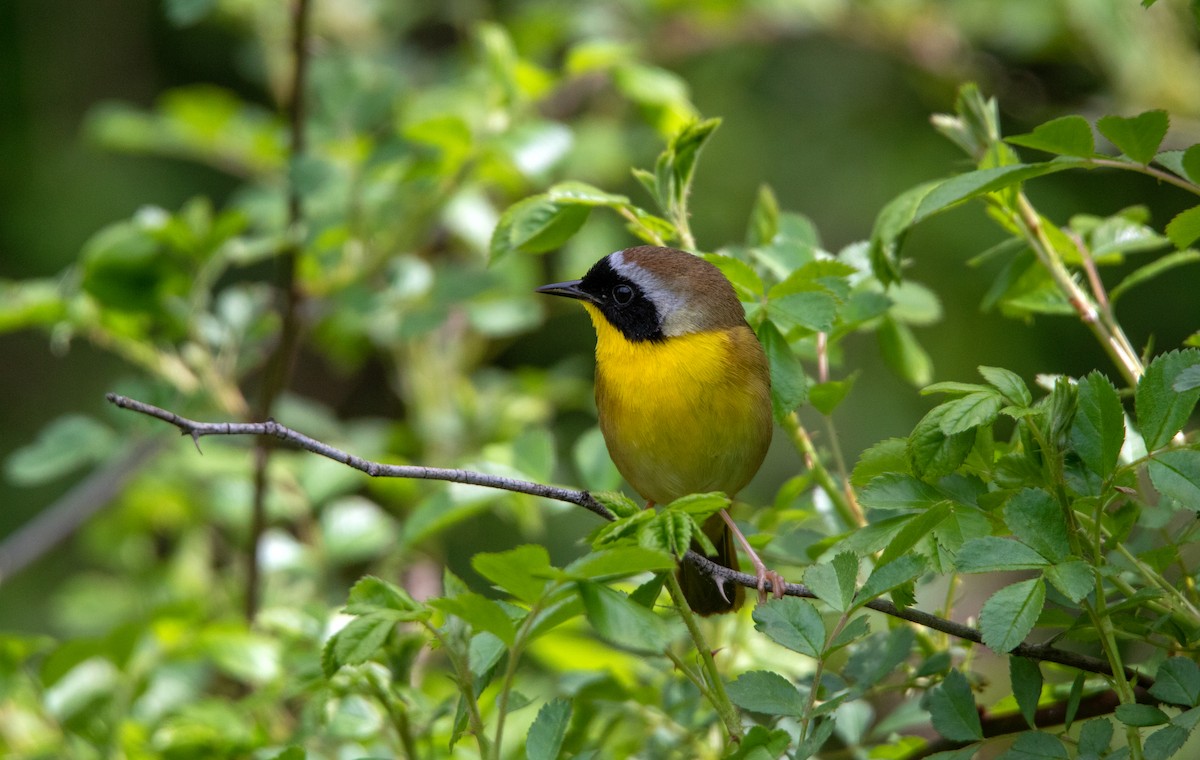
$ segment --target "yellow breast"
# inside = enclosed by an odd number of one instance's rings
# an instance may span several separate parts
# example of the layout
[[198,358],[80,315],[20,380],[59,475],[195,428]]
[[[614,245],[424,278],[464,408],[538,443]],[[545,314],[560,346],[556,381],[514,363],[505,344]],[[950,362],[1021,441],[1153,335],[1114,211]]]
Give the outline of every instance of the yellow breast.
[[764,457],[772,435],[768,367],[761,347],[747,325],[666,338],[662,341],[630,342],[592,306],[585,303],[597,332],[596,398],[601,427],[612,459],[628,483],[645,499],[661,504],[691,493],[721,490],[733,496],[753,477]]

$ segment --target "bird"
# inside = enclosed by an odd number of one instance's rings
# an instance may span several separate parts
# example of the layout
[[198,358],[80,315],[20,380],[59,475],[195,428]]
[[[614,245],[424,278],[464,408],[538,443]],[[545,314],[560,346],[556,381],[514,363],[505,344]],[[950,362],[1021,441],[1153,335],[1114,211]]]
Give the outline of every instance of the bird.
[[[614,252],[597,261],[581,279],[540,286],[536,292],[579,300],[590,317],[596,333],[595,395],[599,424],[609,455],[626,482],[645,500],[647,509],[690,494],[723,491],[732,499],[754,477],[765,457],[773,431],[769,363],[730,282],[717,267],[695,254],[673,248],[643,245]],[[704,616],[738,610],[745,594],[741,586],[682,561],[677,573],[686,602],[694,612]],[[736,537],[755,567],[760,601],[766,599],[766,581],[777,598],[783,594],[782,577],[767,569],[724,509],[708,518],[702,528],[718,552],[708,559],[737,571]]]

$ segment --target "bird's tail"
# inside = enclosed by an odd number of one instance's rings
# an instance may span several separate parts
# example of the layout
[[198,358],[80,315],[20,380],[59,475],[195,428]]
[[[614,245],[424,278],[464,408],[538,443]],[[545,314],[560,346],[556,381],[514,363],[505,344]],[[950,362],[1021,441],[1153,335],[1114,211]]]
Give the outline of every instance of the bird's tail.
[[[744,599],[744,590],[742,586],[733,582],[704,572],[690,562],[681,562],[677,571],[677,576],[687,603],[695,613],[705,616],[735,611],[741,607]],[[702,528],[717,550],[717,555],[706,555],[710,560],[734,570],[739,570],[737,555],[732,533],[719,514],[714,514],[706,522]],[[691,550],[703,553],[698,544],[693,540]]]

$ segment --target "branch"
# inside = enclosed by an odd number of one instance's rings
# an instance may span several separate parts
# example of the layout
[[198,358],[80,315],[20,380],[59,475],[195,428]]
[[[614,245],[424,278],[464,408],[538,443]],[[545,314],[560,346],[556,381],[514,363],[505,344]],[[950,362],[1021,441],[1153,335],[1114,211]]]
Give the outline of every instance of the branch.
[[[373,477],[385,477],[448,481],[537,496],[580,506],[609,521],[615,520],[615,516],[586,491],[553,486],[467,470],[378,463],[360,458],[286,427],[272,420],[258,423],[205,423],[187,419],[167,410],[110,392],[105,398],[118,407],[150,416],[173,425],[199,445],[199,437],[211,435],[247,435],[270,436],[361,471]],[[875,599],[864,606],[875,611],[976,643],[982,643],[982,634],[978,629],[911,608],[900,608],[887,600]],[[1079,670],[1112,676],[1112,671],[1106,662],[1098,658],[1061,649],[1045,644],[1022,643],[1008,654],[1065,665]],[[748,588],[757,589],[758,577],[726,568],[690,550],[682,558],[710,574],[728,579]],[[819,598],[803,584],[786,583],[783,594],[805,598]],[[1127,668],[1124,675],[1138,686],[1148,689],[1154,682],[1150,678]],[[768,581],[767,591],[773,590]]]

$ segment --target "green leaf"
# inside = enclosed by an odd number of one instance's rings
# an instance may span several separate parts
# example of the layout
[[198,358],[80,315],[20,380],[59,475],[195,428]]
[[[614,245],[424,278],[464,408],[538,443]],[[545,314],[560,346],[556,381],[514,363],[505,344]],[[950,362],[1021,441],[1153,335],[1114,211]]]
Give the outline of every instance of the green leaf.
[[760,276],[749,264],[733,256],[720,253],[714,254],[703,254],[701,257],[718,268],[732,284],[739,299],[746,303],[756,303],[762,299],[764,292],[764,285]]
[[606,582],[646,572],[656,572],[675,569],[675,562],[669,553],[654,550],[639,546],[620,546],[594,551],[576,560],[564,568],[564,575],[575,580],[590,580]]
[[61,477],[80,467],[105,460],[113,451],[117,444],[117,438],[111,429],[91,417],[73,414],[58,418],[41,430],[35,442],[14,451],[5,462],[5,475],[14,484],[25,486],[39,485]]
[[398,586],[373,576],[364,576],[351,588],[345,610],[349,614],[364,614],[382,610],[391,610],[399,612],[424,612],[424,606],[412,599],[408,592]]
[[946,436],[942,429],[942,420],[947,411],[945,405],[939,405],[925,415],[909,436],[907,450],[912,471],[918,477],[927,481],[934,481],[952,473],[965,462],[975,443],[976,431],[972,429]]
[[1122,723],[1129,726],[1146,727],[1168,723],[1170,719],[1163,711],[1150,705],[1138,704],[1124,704],[1117,706],[1114,712],[1115,717]]
[[579,582],[578,587],[588,621],[601,637],[615,646],[634,651],[658,654],[665,650],[671,639],[671,633],[666,623],[654,613],[633,601],[625,595],[604,585],[592,582]]
[[934,729],[945,738],[952,741],[969,742],[978,741],[983,738],[981,723],[970,687],[965,677],[957,670],[951,670],[942,683],[929,691],[926,707],[930,713]]
[[836,555],[831,562],[809,565],[804,576],[804,582],[818,598],[839,612],[846,612],[852,603],[857,583],[859,564],[857,556],[849,552],[843,552]]
[[1169,117],[1167,112],[1160,110],[1148,111],[1131,118],[1112,116],[1101,117],[1096,123],[1097,129],[1125,155],[1137,163],[1148,164],[1153,161],[1160,145],[1166,135],[1169,125]]
[[1097,718],[1086,721],[1082,726],[1079,733],[1078,751],[1081,757],[1095,756],[1100,757],[1106,755],[1110,747],[1114,731],[1112,723],[1107,718]]
[[1200,184],[1200,144],[1190,146],[1183,152],[1181,163],[1185,178],[1189,179],[1194,183]]
[[751,247],[766,245],[773,241],[779,231],[779,208],[777,198],[768,184],[762,184],[759,188],[754,207],[751,212],[746,238],[746,245]]
[[994,391],[989,389],[984,392],[972,393],[958,399],[942,404],[943,410],[939,420],[939,426],[943,434],[948,437],[971,430],[982,425],[989,425],[994,422],[1001,408],[1004,404],[1004,399]]
[[398,622],[395,616],[384,612],[377,612],[355,618],[334,634],[326,643],[322,652],[322,667],[326,677],[332,677],[342,666],[360,664],[370,659],[380,650]]
[[928,384],[933,374],[933,366],[932,359],[916,339],[910,327],[886,315],[875,332],[883,358],[890,368],[906,381],[916,387],[922,387]]
[[813,658],[819,657],[825,646],[826,632],[822,617],[815,607],[807,600],[789,596],[768,604],[755,606],[752,615],[756,629],[777,643],[791,650]]
[[1044,570],[1045,577],[1057,590],[1073,602],[1077,603],[1095,590],[1095,575],[1091,565],[1081,560],[1074,560],[1053,565]]
[[960,572],[971,573],[1040,569],[1051,563],[1033,549],[1020,542],[994,536],[987,536],[970,540],[963,545],[955,560],[955,565]]
[[1172,384],[1172,388],[1177,392],[1185,392],[1196,388],[1200,388],[1200,365],[1194,365],[1184,370],[1177,375],[1175,380]]
[[1167,660],[1159,667],[1154,684],[1148,691],[1151,695],[1165,702],[1186,707],[1194,707],[1200,704],[1200,667],[1191,659],[1177,656]]
[[1089,157],[1095,154],[1094,140],[1090,124],[1081,116],[1071,115],[1055,119],[1037,126],[1031,133],[1004,138],[1008,143],[1056,154],[1084,157]]
[[926,510],[947,498],[931,485],[908,475],[889,473],[873,478],[862,491],[859,498],[860,505],[869,509],[896,510]]
[[933,533],[952,513],[951,501],[943,500],[915,516],[894,536],[878,559],[880,565],[886,564],[910,552],[919,542]]
[[782,421],[796,409],[807,397],[807,386],[802,366],[799,359],[791,349],[787,341],[774,324],[768,320],[763,322],[758,328],[758,336],[763,345],[768,360],[771,378],[771,397],[774,416],[777,421]]
[[985,366],[979,366],[978,370],[985,380],[999,391],[1009,403],[1018,406],[1029,406],[1032,402],[1032,397],[1027,386],[1020,376],[1013,372],[1004,368]]
[[516,629],[514,622],[498,603],[473,592],[468,592],[449,597],[440,597],[429,600],[429,605],[461,619],[477,632],[482,631],[489,632],[511,647],[515,641]]
[[1000,757],[1004,760],[1070,760],[1070,755],[1059,738],[1047,733],[1035,731],[1030,731],[1018,735],[1011,748]]
[[1153,451],[1168,443],[1187,421],[1200,397],[1200,387],[1182,393],[1176,392],[1172,387],[1178,375],[1187,368],[1200,364],[1200,350],[1188,348],[1181,351],[1172,351],[1155,357],[1150,363],[1138,384],[1135,395],[1135,408],[1140,429],[1148,451]]
[[528,732],[525,746],[527,760],[555,760],[559,758],[562,745],[571,718],[571,704],[569,700],[560,698],[545,703],[540,709]]
[[548,553],[543,545],[524,545],[504,552],[476,554],[472,559],[472,567],[482,576],[499,588],[511,594],[516,598],[527,603],[533,603],[540,599],[547,584],[546,577],[552,572]]
[[855,607],[861,606],[917,578],[926,570],[926,560],[922,555],[910,554],[885,564],[877,565],[855,596]]
[[1036,728],[1035,721],[1035,714],[1041,694],[1043,683],[1043,679],[1039,665],[1036,661],[1022,657],[1010,656],[1009,660],[1012,691],[1020,711],[1030,728]]
[[1004,507],[1004,521],[1017,538],[1051,562],[1059,562],[1070,554],[1068,528],[1061,509],[1051,495],[1042,489],[1024,488],[1011,497]]
[[785,755],[791,743],[791,735],[786,731],[781,729],[769,730],[764,726],[756,725],[751,727],[736,745],[729,754],[723,756],[724,760],[775,760]]
[[1165,231],[1168,237],[1177,248],[1184,249],[1200,237],[1200,205],[1198,205],[1179,213],[1167,224]]
[[902,438],[890,438],[879,442],[862,452],[850,476],[851,484],[861,489],[876,477],[885,474],[905,474],[908,463],[907,452],[907,440]]
[[646,548],[666,552],[674,556],[682,556],[690,547],[695,530],[695,523],[687,514],[663,510],[640,524],[637,535],[639,545]]
[[1170,760],[1183,747],[1190,735],[1190,731],[1183,727],[1172,723],[1146,737],[1143,743],[1143,755],[1146,760]]
[[1200,512],[1200,451],[1192,449],[1168,450],[1157,454],[1150,460],[1148,468],[1151,480],[1157,490],[1192,510]]
[[857,371],[846,379],[841,381],[829,381],[811,386],[808,391],[809,402],[814,409],[827,416],[831,415],[846,397],[852,388],[858,376]]
[[802,716],[806,708],[805,701],[796,687],[781,675],[770,671],[750,671],[741,675],[726,687],[729,696],[733,703],[744,710],[771,715]]
[[1094,370],[1078,382],[1077,412],[1071,429],[1070,440],[1073,447],[1087,467],[1103,478],[1108,478],[1115,470],[1125,438],[1124,413],[1122,405],[1115,389],[1106,377]]
[[1046,592],[1043,579],[1033,578],[1007,586],[993,594],[983,606],[980,617],[980,627],[984,644],[997,653],[1009,652],[1023,641],[1032,629],[1044,605]]
[[629,197],[608,193],[584,182],[572,180],[555,184],[545,193],[550,200],[563,205],[573,204],[590,207],[599,207],[620,208],[630,204]]
[[1127,291],[1152,279],[1181,266],[1200,262],[1200,251],[1192,249],[1180,250],[1159,257],[1135,270],[1125,277],[1109,294],[1110,302],[1115,304]]
[[623,493],[616,491],[601,491],[592,493],[593,498],[619,518],[629,518],[643,513],[645,509]]

